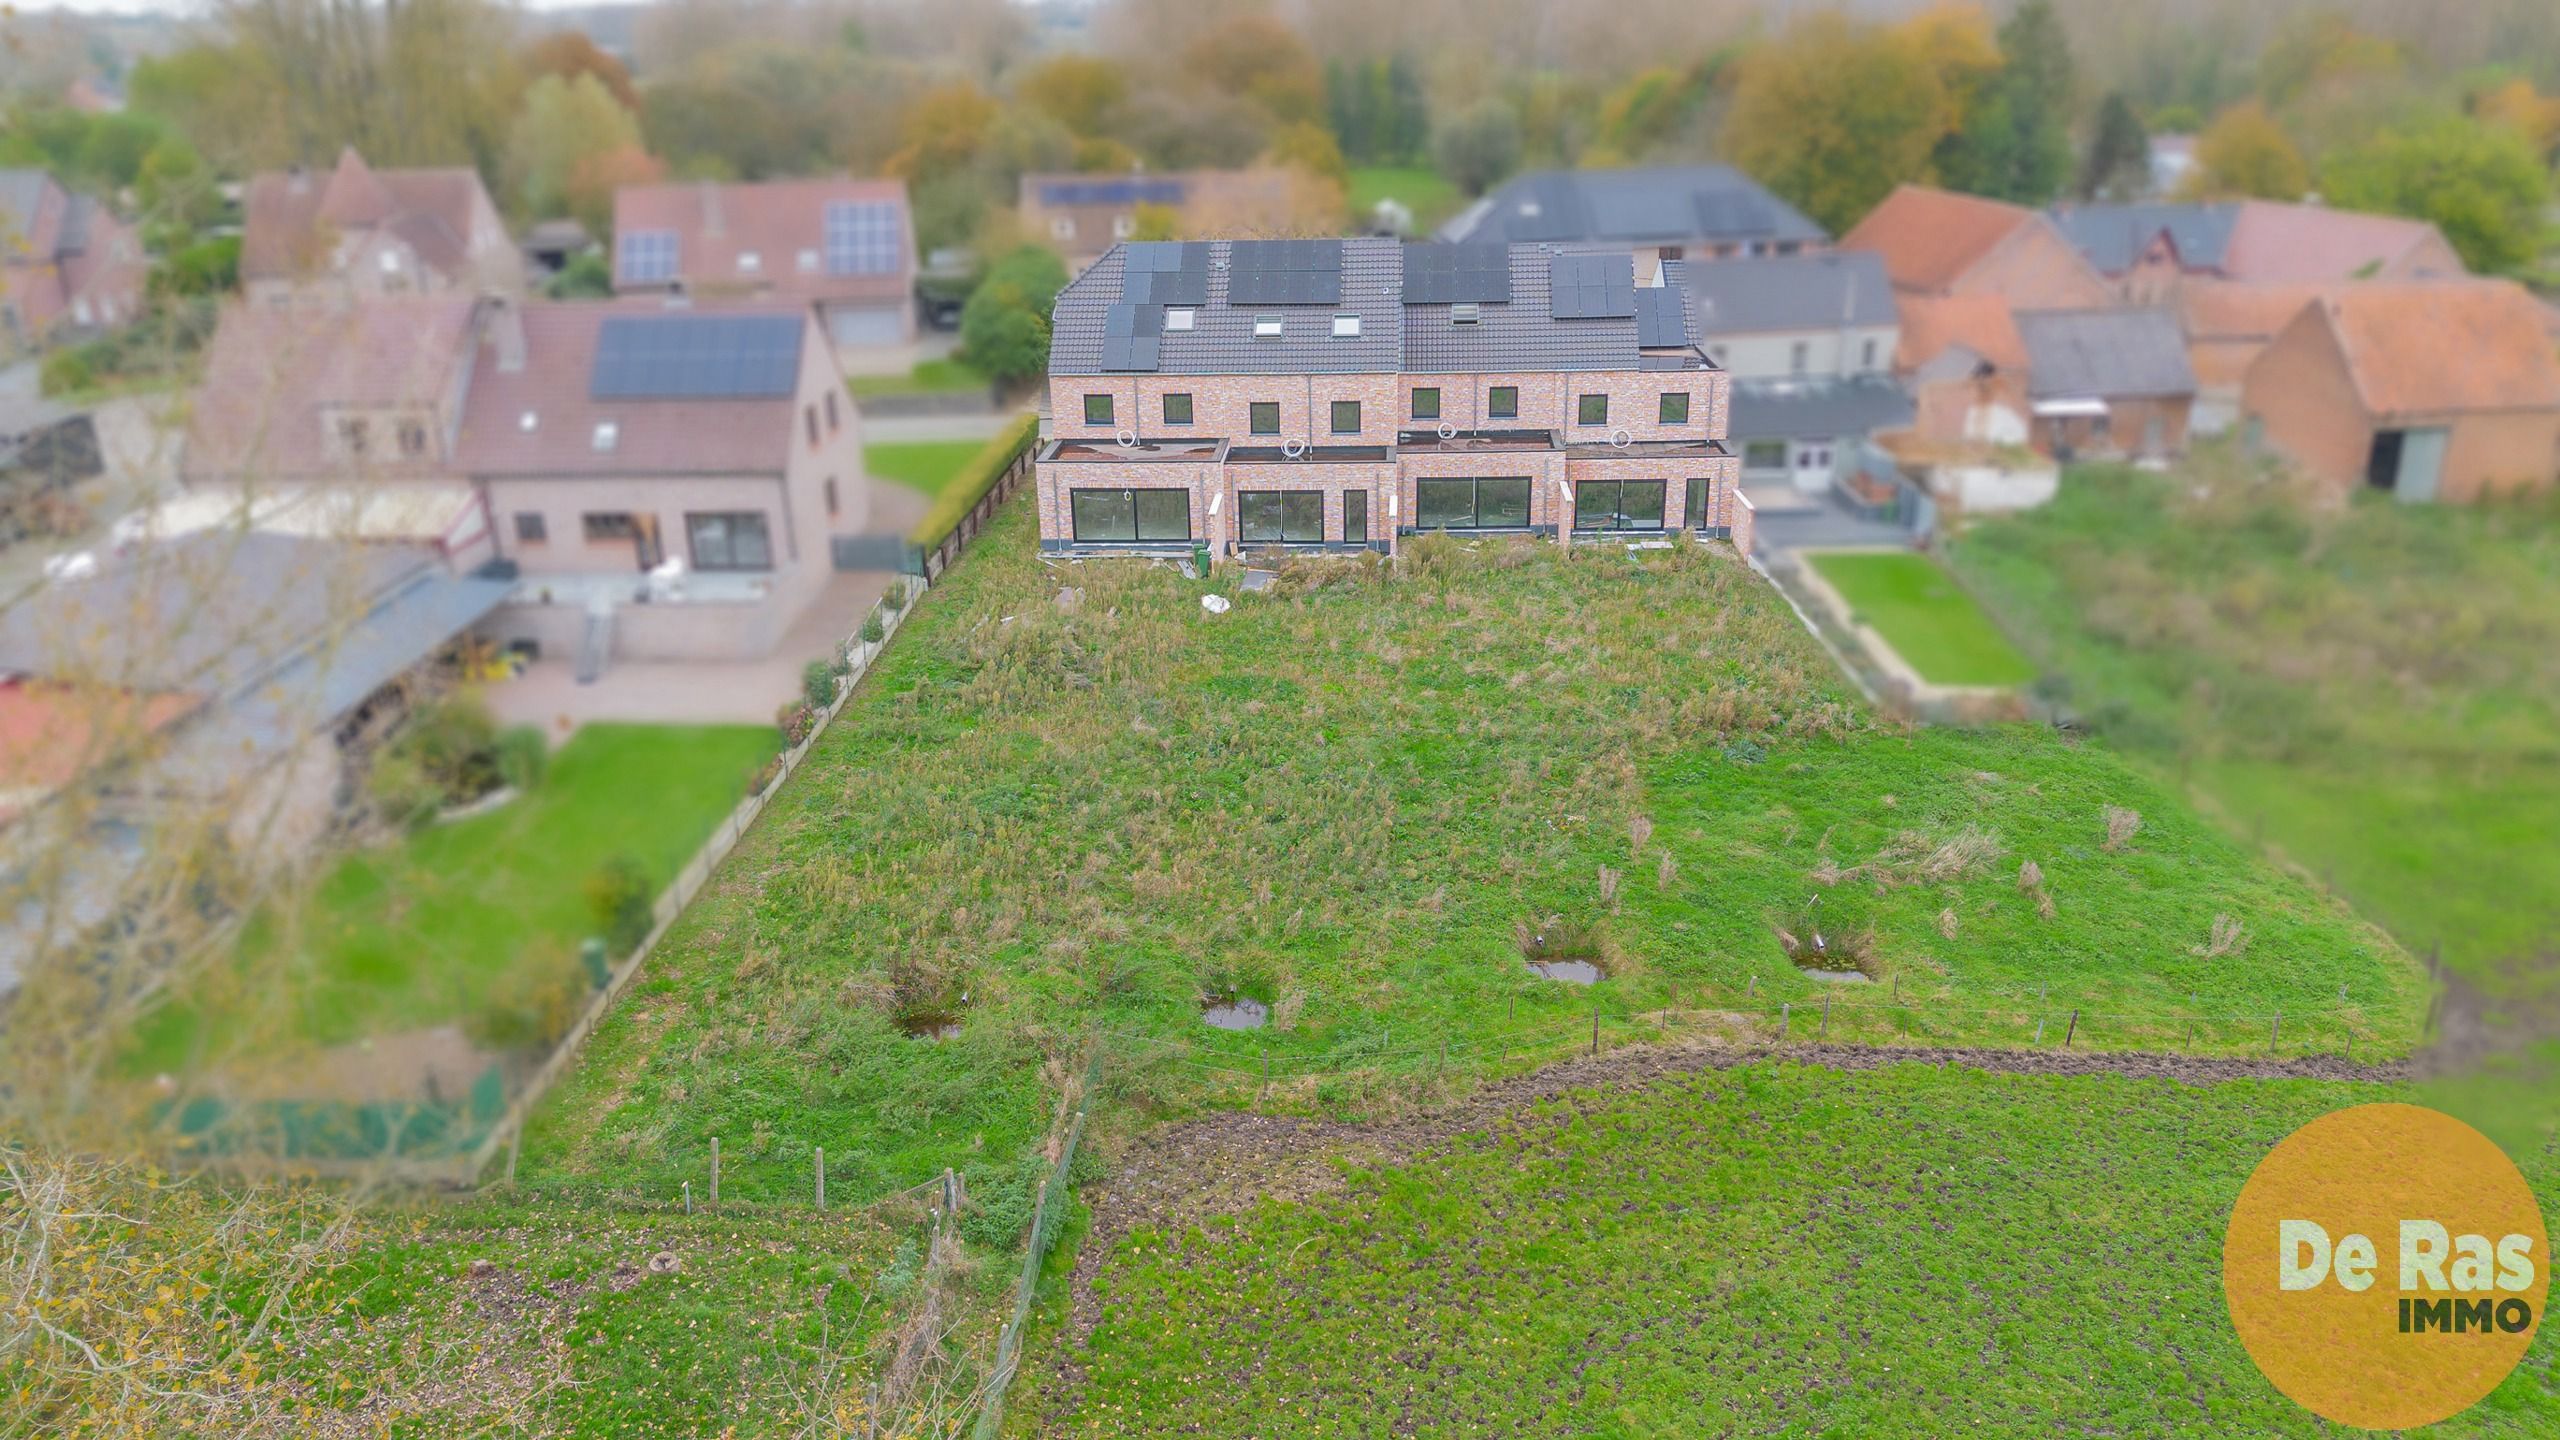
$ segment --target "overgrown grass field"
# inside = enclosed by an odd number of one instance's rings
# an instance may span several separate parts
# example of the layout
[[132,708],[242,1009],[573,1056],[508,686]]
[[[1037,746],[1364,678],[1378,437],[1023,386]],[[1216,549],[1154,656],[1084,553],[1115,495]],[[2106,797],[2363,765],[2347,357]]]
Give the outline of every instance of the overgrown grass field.
[[[1856,708],[1780,599],[1720,547],[1651,551],[1416,544],[1395,575],[1353,562],[1305,565],[1218,617],[1171,567],[1040,564],[1026,506],[1014,505],[938,587],[536,1118],[523,1160],[528,1181],[672,1193],[720,1137],[732,1194],[799,1194],[817,1146],[849,1198],[961,1167],[979,1195],[1021,1191],[1059,1087],[1094,1035],[1187,1045],[1191,1060],[1113,1072],[1110,1110],[1125,1121],[1250,1098],[1259,1059],[1310,1079],[1285,1104],[1356,1109],[1375,1086],[1437,1070],[1533,1063],[1579,1043],[1595,1012],[1606,1039],[1646,1033],[1655,1006],[1809,1007],[1826,988],[1788,962],[1788,940],[1872,973],[1831,1034],[2027,1043],[2081,1009],[2080,1046],[2187,1044],[2179,1014],[2247,1016],[2194,1037],[2198,1049],[2264,1050],[2268,1013],[2286,1010],[2285,1045],[2405,1051],[2423,1005],[2414,967],[2314,890],[2254,862],[2103,750],[2025,727],[1973,735],[1904,733]],[[1203,1026],[1202,1000],[1236,993],[1271,1007],[1269,1029],[1232,1035]],[[1587,989],[1532,975],[1524,955],[1594,958],[1610,977]],[[1525,1030],[1545,1038],[1496,1061],[1500,1042]],[[939,1043],[906,1032],[949,1020],[959,1033]]]
[[1817,552],[1807,557],[1813,568],[1843,597],[1856,621],[1872,628],[1928,683],[1956,686],[2017,686],[2035,679],[2036,669],[1931,557],[1905,552]]
[[[1952,1435],[2319,1435],[2333,1433],[2265,1381],[2231,1332],[2220,1281],[2224,1219],[2250,1172],[2273,1142],[2322,1112],[2396,1096],[2372,1086],[2278,1080],[2192,1088],[2161,1080],[2003,1075],[1909,1064],[1851,1073],[1776,1061],[1688,1074],[1636,1091],[1575,1090],[1453,1139],[1408,1165],[1350,1167],[1335,1192],[1127,1234],[1096,1281],[1102,1310],[1087,1343],[1051,1339],[1074,1372],[1042,1375],[1043,1434],[1358,1437],[1412,1434],[1606,1437]],[[2560,1430],[2560,1346],[2547,1331],[2515,1376],[2473,1411],[2428,1434],[2525,1437]],[[2526,1156],[2538,1191],[2560,1196],[2550,1156]]]

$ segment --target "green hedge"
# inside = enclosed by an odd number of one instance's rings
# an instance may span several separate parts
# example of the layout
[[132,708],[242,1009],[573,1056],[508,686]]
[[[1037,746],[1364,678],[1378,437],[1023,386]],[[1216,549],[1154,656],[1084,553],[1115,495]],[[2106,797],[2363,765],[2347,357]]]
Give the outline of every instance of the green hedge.
[[1009,466],[1037,438],[1037,415],[1026,412],[988,442],[941,490],[933,506],[910,534],[911,541],[929,549],[948,536],[975,505],[992,489]]

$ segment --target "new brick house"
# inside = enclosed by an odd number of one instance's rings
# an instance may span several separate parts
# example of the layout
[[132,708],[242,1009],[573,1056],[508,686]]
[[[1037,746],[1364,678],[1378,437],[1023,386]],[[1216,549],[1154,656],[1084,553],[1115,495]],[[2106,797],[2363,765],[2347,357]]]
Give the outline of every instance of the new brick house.
[[1062,293],[1055,311],[1050,376],[1052,434],[1036,459],[1041,545],[1062,554],[1188,553],[1196,544],[1221,557],[1262,549],[1390,552],[1419,531],[1623,539],[1689,531],[1750,544],[1751,512],[1738,493],[1739,461],[1725,447],[1731,380],[1699,347],[1695,316],[1673,261],[1669,285],[1638,286],[1628,254],[1525,244],[1402,245],[1392,240],[1142,242],[1116,247]]
[[615,289],[626,296],[682,291],[702,299],[784,301],[815,306],[848,368],[870,371],[906,369],[916,334],[916,248],[906,186],[897,180],[832,177],[732,184],[705,182],[621,187],[615,194]]
[[423,294],[520,294],[524,285],[523,258],[478,173],[469,167],[375,170],[350,146],[326,175],[301,168],[253,175],[244,190],[240,275],[243,293],[255,304],[341,303],[348,299]]

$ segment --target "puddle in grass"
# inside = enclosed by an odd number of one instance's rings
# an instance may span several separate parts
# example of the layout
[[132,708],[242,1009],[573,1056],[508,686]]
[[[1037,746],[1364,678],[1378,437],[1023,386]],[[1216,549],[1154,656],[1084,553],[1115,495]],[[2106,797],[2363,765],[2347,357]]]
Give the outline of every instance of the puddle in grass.
[[1550,980],[1579,985],[1594,985],[1605,973],[1598,965],[1588,960],[1570,959],[1532,960],[1527,962],[1530,969],[1542,977]]
[[1799,965],[1799,972],[1811,980],[1835,983],[1854,984],[1872,983],[1874,978],[1859,970],[1838,970]]
[[962,1031],[961,1018],[956,1014],[944,1011],[922,1011],[903,1016],[898,1023],[908,1037],[936,1042],[956,1038]]
[[1203,1002],[1202,1017],[1210,1026],[1224,1030],[1241,1031],[1262,1028],[1268,1021],[1269,1007],[1247,995],[1227,997],[1213,997]]

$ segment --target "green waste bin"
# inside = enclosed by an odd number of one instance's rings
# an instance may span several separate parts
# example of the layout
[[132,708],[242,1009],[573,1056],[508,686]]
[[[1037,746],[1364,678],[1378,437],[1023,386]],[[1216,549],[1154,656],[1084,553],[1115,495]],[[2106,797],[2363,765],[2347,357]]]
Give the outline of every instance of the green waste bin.
[[588,937],[581,946],[581,958],[592,987],[601,990],[610,982],[610,970],[606,956],[606,942],[600,937]]
[[1196,574],[1203,580],[1209,578],[1211,569],[1211,553],[1207,544],[1195,543],[1193,553],[1193,560]]

